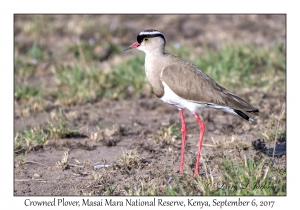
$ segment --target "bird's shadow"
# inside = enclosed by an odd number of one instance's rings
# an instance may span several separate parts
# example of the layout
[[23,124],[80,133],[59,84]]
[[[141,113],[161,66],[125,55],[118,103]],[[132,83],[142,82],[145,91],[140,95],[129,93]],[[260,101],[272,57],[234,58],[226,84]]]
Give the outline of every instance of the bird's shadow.
[[[271,157],[273,156],[274,147],[267,147],[264,138],[263,140],[260,139],[252,141],[252,145],[254,149],[259,151],[268,156]],[[283,137],[279,140],[279,143],[275,146],[275,150],[274,157],[280,158],[281,156],[286,155],[286,139],[287,138]]]

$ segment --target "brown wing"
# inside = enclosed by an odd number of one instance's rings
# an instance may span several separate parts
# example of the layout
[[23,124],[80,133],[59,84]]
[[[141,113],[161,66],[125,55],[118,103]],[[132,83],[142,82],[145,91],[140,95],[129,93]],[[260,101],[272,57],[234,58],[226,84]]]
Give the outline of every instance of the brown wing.
[[200,103],[211,103],[223,106],[227,106],[233,109],[246,111],[253,114],[258,114],[258,109],[254,107],[245,101],[219,85],[206,74],[197,68],[197,67],[185,62],[182,62],[181,65],[171,65],[166,67],[162,72],[161,79],[169,86],[172,91],[182,98]]

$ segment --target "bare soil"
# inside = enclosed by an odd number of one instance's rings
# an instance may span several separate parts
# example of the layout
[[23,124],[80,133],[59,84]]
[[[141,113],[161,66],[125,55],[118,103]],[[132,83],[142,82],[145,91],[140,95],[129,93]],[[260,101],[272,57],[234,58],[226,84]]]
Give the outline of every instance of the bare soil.
[[[162,126],[169,126],[174,123],[180,124],[179,114],[176,108],[166,105],[154,96],[140,96],[125,100],[116,101],[103,98],[93,103],[68,107],[54,105],[44,112],[37,112],[25,117],[18,114],[18,104],[15,102],[15,111],[14,128],[15,132],[31,126],[43,125],[50,120],[50,112],[54,110],[61,110],[63,114],[76,113],[73,121],[68,121],[69,125],[76,128],[80,134],[61,139],[50,140],[44,147],[27,153],[23,163],[19,163],[17,156],[15,157],[14,174],[14,195],[72,195],[105,194],[105,189],[94,188],[95,172],[106,171],[105,181],[120,185],[128,185],[133,188],[136,177],[157,177],[160,171],[167,171],[167,174],[178,173],[181,142],[180,138],[170,144],[163,142],[156,142],[155,137]],[[203,45],[218,49],[224,41],[230,42],[237,41],[267,46],[277,41],[285,42],[285,28],[286,20],[284,15],[142,15],[103,15],[99,16],[83,16],[87,19],[95,18],[102,27],[116,27],[126,31],[126,34],[119,43],[126,45],[134,41],[138,32],[150,28],[155,28],[164,32],[168,40],[176,41],[194,47],[200,52]],[[215,141],[230,141],[233,137],[247,144],[262,138],[261,133],[272,114],[279,115],[282,105],[286,100],[286,92],[276,88],[266,91],[253,88],[240,91],[241,97],[248,101],[252,100],[257,102],[255,106],[259,108],[260,114],[254,123],[250,124],[241,118],[225,113],[213,110],[203,110],[200,114],[206,126],[202,156],[207,157],[212,157],[223,152],[223,147],[213,147]],[[199,134],[199,127],[193,115],[185,110],[185,116],[187,128],[187,139],[184,174],[193,174]],[[64,47],[62,40],[67,39],[65,34],[59,30],[46,37],[39,37],[43,47],[53,50]],[[135,151],[141,159],[138,165],[138,169],[126,169],[118,165],[120,156],[131,150]],[[115,136],[104,136],[104,141],[96,141],[90,136],[99,131],[96,127],[100,124],[111,130],[116,123],[120,127]],[[34,38],[21,31],[15,31],[15,42],[25,47]],[[82,15],[66,16],[59,23],[55,18],[52,24],[58,24],[57,28],[66,26],[71,19],[83,19]],[[64,154],[68,150],[70,151],[69,162],[70,166],[65,169],[56,167],[56,163],[61,160]],[[122,60],[123,54],[110,57],[100,62],[110,65],[117,60]],[[27,17],[26,16],[15,18],[16,23],[21,24]],[[278,164],[285,164],[285,155],[278,157]],[[110,167],[97,169],[94,165],[104,165],[105,163]],[[45,80],[45,73],[35,79]],[[285,141],[282,145],[282,154],[285,154]],[[227,152],[238,153],[233,147]],[[200,174],[204,173],[204,169],[200,166]],[[112,194],[127,194],[120,191]],[[122,37],[112,37],[117,40]],[[273,146],[267,145],[268,149]],[[94,32],[90,31],[86,34]]]

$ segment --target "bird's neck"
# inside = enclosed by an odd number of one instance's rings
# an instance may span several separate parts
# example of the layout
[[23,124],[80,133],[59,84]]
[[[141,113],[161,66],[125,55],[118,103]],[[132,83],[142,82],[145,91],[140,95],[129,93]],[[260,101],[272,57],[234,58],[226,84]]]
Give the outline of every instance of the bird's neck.
[[161,72],[164,67],[164,51],[157,53],[146,53],[145,60],[145,70],[146,76],[156,96],[161,97],[163,94],[163,87],[161,82],[160,77]]
[[165,55],[164,48],[165,47],[153,47],[144,51],[146,54],[146,56],[151,57],[158,57],[163,55],[164,53]]

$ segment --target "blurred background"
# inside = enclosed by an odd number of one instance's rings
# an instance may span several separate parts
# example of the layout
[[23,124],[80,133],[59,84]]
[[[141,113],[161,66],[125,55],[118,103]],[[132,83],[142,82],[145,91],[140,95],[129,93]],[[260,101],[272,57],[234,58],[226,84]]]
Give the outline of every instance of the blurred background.
[[[146,29],[157,29],[166,35],[166,52],[179,56],[193,63],[224,87],[236,94],[260,109],[260,116],[253,125],[243,124],[240,119],[225,113],[208,111],[201,114],[207,126],[206,140],[209,145],[212,135],[215,139],[230,138],[234,134],[245,135],[242,139],[248,146],[261,151],[267,156],[272,153],[271,148],[275,141],[277,145],[285,142],[286,131],[285,125],[286,75],[286,15],[192,15],[14,15],[14,148],[18,164],[22,162],[20,157],[26,153],[26,159],[37,158],[31,151],[41,151],[40,148],[54,148],[56,152],[47,155],[48,165],[55,164],[61,157],[66,148],[73,149],[72,155],[96,161],[106,157],[106,162],[115,162],[122,153],[121,147],[126,150],[136,146],[140,142],[152,142],[154,148],[162,146],[161,142],[157,144],[157,139],[164,138],[170,148],[180,142],[179,122],[177,110],[160,102],[152,93],[151,89],[145,78],[144,67],[144,54],[136,50],[123,52],[124,48],[136,41],[137,34]],[[60,139],[70,139],[88,142],[85,146],[74,147],[58,141]],[[192,116],[187,116],[187,123],[191,126],[189,132],[197,139],[198,128]],[[16,186],[15,194],[31,194],[26,186],[19,182]],[[30,171],[21,167],[14,172],[19,179]],[[191,151],[196,151],[196,140],[189,141]],[[156,149],[162,151],[161,158],[165,157],[168,149]],[[177,166],[177,164],[168,164],[176,170]],[[279,164],[285,165],[285,157]],[[285,145],[280,154],[285,154]],[[49,146],[52,141],[56,146]],[[277,194],[278,190],[269,194]],[[250,144],[254,139],[256,144]],[[281,126],[276,127],[279,121]],[[86,154],[86,149],[91,150]],[[208,148],[207,153],[212,152]]]
[[[123,48],[134,42],[138,33],[143,30],[153,28],[162,31],[167,38],[167,52],[180,56],[192,62],[228,89],[232,86],[237,89],[239,84],[246,88],[245,83],[258,86],[271,86],[278,83],[277,76],[286,76],[276,70],[263,71],[260,67],[266,63],[273,65],[281,65],[281,69],[285,68],[285,22],[285,15],[15,15],[15,69],[15,117],[30,115],[31,112],[40,111],[54,104],[62,104],[71,105],[97,101],[104,96],[115,99],[122,98],[142,93],[145,86],[143,68],[143,55],[133,51],[122,52]],[[219,55],[210,55],[210,52],[223,50],[227,57]],[[242,62],[237,67],[237,55]],[[233,44],[236,49],[229,49]]]

